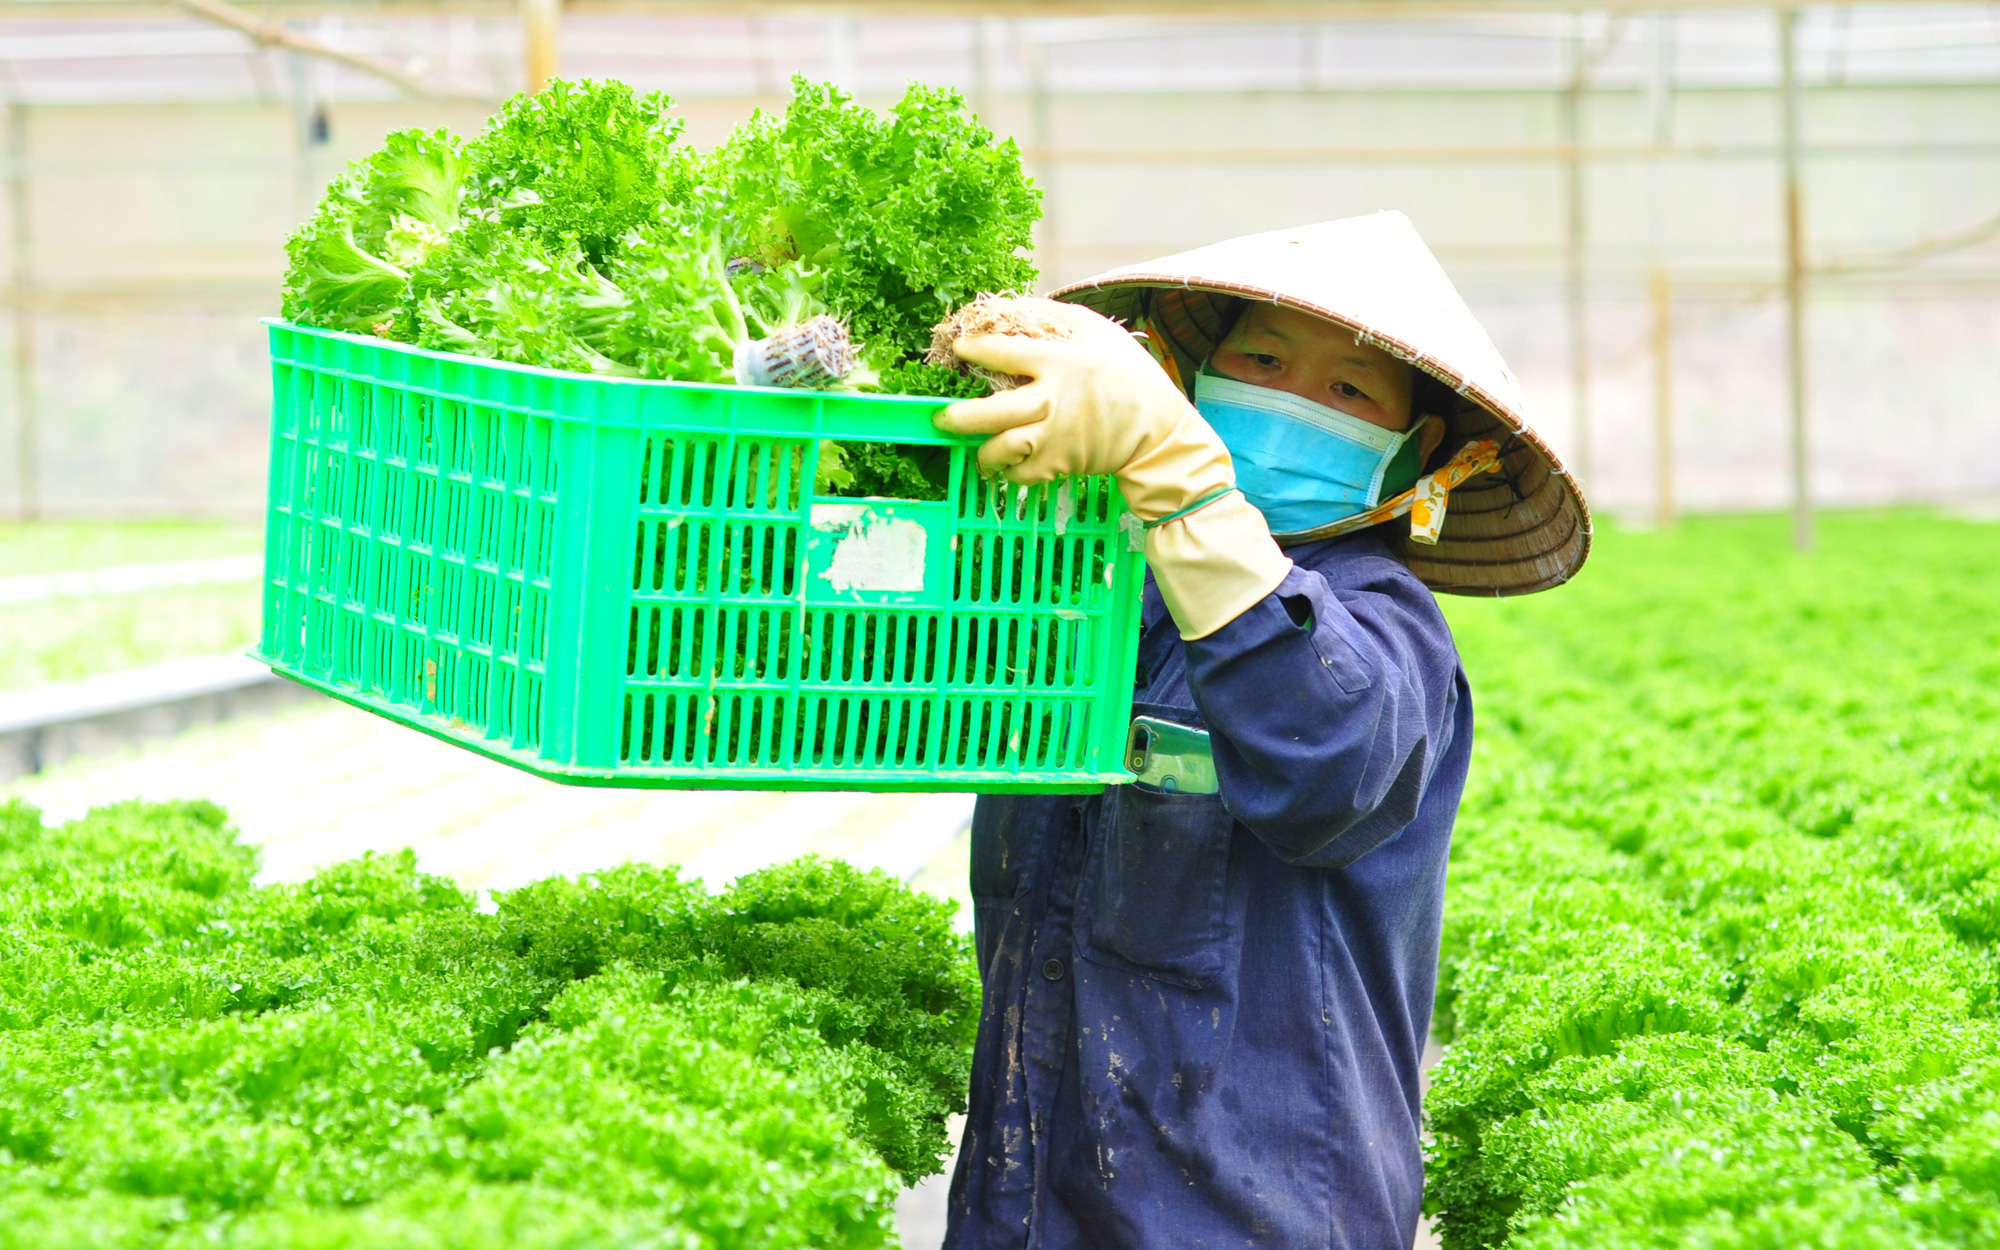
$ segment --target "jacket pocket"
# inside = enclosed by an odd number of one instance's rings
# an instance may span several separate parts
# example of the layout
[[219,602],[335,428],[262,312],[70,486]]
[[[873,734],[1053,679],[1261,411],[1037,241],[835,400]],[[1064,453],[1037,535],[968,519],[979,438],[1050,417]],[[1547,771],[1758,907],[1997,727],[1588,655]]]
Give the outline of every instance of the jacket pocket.
[[1096,838],[1079,888],[1079,949],[1085,959],[1200,990],[1222,970],[1228,943],[1227,878],[1234,822],[1217,795],[1176,793],[1128,783],[1108,790]]

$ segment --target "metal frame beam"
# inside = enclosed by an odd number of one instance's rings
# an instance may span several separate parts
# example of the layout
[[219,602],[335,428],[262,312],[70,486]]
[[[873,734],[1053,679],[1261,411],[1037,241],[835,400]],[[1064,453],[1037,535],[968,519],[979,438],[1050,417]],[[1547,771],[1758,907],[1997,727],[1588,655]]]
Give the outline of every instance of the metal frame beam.
[[412,95],[486,102],[491,98],[485,92],[431,82],[382,57],[336,46],[309,36],[299,34],[283,24],[260,18],[222,0],[172,0],[172,7],[244,34],[260,47],[278,47],[342,64],[387,81]]
[[[1221,16],[1239,20],[1325,20],[1534,13],[1654,14],[1664,12],[1741,12],[1742,0],[568,0],[567,9],[579,13],[606,13],[824,17],[832,14],[1040,19],[1085,16],[1156,17],[1165,20]],[[262,11],[302,16],[326,12],[364,13],[369,15],[470,13],[500,16],[518,12],[519,0],[259,0]],[[159,16],[171,0],[0,0],[0,17],[53,18]],[[1936,7],[1940,0],[1873,0],[1874,4]],[[1985,0],[1942,0],[1971,7],[1984,7]],[[1803,3],[1756,7],[1803,8]]]

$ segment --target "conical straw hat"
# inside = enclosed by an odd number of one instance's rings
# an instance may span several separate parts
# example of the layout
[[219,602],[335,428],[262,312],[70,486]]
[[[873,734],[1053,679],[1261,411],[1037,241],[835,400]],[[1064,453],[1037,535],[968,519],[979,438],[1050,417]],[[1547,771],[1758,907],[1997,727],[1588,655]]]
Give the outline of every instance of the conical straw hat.
[[1100,274],[1052,293],[1164,338],[1188,380],[1233,323],[1243,300],[1271,300],[1326,319],[1439,379],[1460,397],[1447,418],[1449,431],[1432,467],[1473,439],[1499,440],[1499,468],[1453,488],[1436,545],[1408,542],[1406,527],[1392,526],[1402,558],[1427,585],[1440,592],[1490,596],[1527,594],[1566,582],[1584,564],[1591,542],[1590,515],[1580,485],[1534,430],[1522,388],[1409,220],[1401,212],[1387,212],[1249,236]]

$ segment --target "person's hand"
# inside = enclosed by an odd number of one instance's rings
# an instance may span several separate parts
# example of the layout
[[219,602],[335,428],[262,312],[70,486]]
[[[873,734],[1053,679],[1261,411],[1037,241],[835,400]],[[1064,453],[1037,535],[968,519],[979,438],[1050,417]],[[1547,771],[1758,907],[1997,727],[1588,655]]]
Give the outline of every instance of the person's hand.
[[955,340],[953,350],[960,358],[994,371],[1028,378],[1024,385],[983,398],[955,403],[937,416],[936,427],[952,433],[990,435],[977,456],[981,470],[1029,486],[1067,475],[1115,474],[1131,510],[1143,521],[1158,521],[1204,498],[1217,497],[1234,485],[1233,468],[1223,444],[1142,345],[1116,323],[1076,307],[1071,318],[1076,337],[1058,340],[987,334]]
[[1068,474],[1114,474],[1158,444],[1193,409],[1138,341],[1113,322],[1077,308],[1077,337],[1059,340],[992,334],[956,339],[952,351],[963,360],[994,371],[1028,378],[1025,384],[984,398],[957,402],[938,416],[937,427],[953,433],[990,435],[977,457],[981,469],[1020,484],[1037,484]]
[[977,456],[982,470],[1021,484],[1043,483],[1068,474],[1114,474],[1128,507],[1147,526],[1146,557],[1184,639],[1197,639],[1213,633],[1269,594],[1291,569],[1259,512],[1234,488],[1233,466],[1226,447],[1147,351],[1116,323],[1079,308],[1060,314],[1070,337],[1055,340],[996,334],[958,338],[951,347],[956,356],[987,369],[1028,379],[1017,388],[951,405],[936,417],[937,428],[953,433],[990,435]]

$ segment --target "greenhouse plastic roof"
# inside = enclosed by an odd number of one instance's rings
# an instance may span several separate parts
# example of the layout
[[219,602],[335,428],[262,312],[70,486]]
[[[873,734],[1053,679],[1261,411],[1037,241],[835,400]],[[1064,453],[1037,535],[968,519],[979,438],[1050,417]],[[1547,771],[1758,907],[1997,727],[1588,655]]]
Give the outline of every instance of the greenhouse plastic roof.
[[[1769,11],[1685,12],[1670,18],[1533,14],[1302,22],[1103,17],[1016,20],[910,17],[707,17],[584,11],[564,19],[561,67],[569,76],[615,76],[685,97],[775,94],[794,71],[833,79],[865,93],[894,93],[911,77],[1001,92],[1116,93],[1357,89],[1551,89],[1567,82],[1579,31],[1595,86],[1644,85],[1666,56],[1675,86],[1766,87],[1777,79],[1776,25]],[[192,18],[11,19],[0,0],[0,97],[33,105],[193,101],[369,100],[394,98],[400,89],[359,69],[259,46],[246,35]],[[1991,5],[1886,5],[1805,11],[1801,23],[1801,70],[1807,82],[1989,82],[2000,77],[2000,10]],[[382,57],[441,87],[499,98],[519,88],[519,26],[511,15],[468,12],[401,13],[379,8],[327,12],[287,21],[287,28],[335,47]]]

